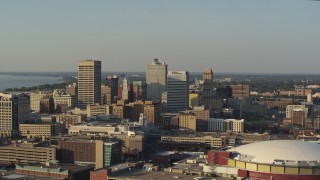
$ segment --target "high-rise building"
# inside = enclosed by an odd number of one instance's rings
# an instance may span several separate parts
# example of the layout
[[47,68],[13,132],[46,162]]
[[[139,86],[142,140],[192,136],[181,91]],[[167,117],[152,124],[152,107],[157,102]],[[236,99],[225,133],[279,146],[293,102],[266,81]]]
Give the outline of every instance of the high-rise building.
[[123,81],[122,85],[123,83],[122,90],[122,100],[127,101],[131,101],[131,96],[130,98],[131,90],[130,86],[131,86],[129,79],[126,77],[124,77]]
[[9,136],[7,137],[15,136],[19,134],[19,125],[20,123],[24,123],[29,118],[30,106],[30,100],[28,96],[24,94],[8,94],[0,93],[0,137]]
[[111,99],[112,103],[115,103],[117,99],[118,93],[118,84],[119,78],[115,75],[111,76],[109,76],[107,77],[108,83],[108,84],[111,88]]
[[147,65],[146,75],[147,91],[147,98],[150,100],[156,101],[160,101],[161,100],[161,96],[164,91],[166,91],[167,71],[167,64],[166,64],[163,62],[159,62],[158,59],[154,59],[154,62],[152,63]]
[[202,104],[206,109],[210,109],[213,108],[214,89],[213,84],[213,72],[211,68],[207,68],[204,70],[203,77],[203,90],[201,98]]
[[182,111],[186,110],[189,106],[189,73],[186,71],[169,71],[167,77],[167,103],[166,108],[167,112],[175,112]]
[[82,109],[85,109],[87,105],[91,104],[100,103],[101,99],[101,61],[93,60],[83,60],[79,62],[78,73],[78,107]]

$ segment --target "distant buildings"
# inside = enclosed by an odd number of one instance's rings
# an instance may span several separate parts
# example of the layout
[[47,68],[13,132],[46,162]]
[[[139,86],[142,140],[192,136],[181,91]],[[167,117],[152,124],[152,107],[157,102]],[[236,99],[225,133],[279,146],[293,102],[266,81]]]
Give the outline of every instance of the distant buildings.
[[208,121],[208,131],[221,132],[227,132],[227,131],[231,132],[244,133],[244,119],[218,119],[210,118]]
[[235,98],[239,99],[243,99],[250,96],[250,89],[249,85],[239,84],[237,85],[231,85],[232,91],[232,96]]
[[166,64],[163,62],[159,62],[158,59],[154,59],[154,63],[153,61],[152,63],[147,65],[146,72],[147,93],[147,98],[150,100],[156,101],[160,101],[161,99],[162,93],[166,91],[167,73],[167,64]]
[[30,108],[30,101],[29,97],[25,94],[8,94],[0,93],[0,137],[8,137],[15,136],[19,135],[19,125],[20,123],[24,123],[29,118]]
[[186,110],[189,106],[189,73],[186,71],[169,71],[167,77],[167,100],[166,111],[169,112],[177,112]]
[[78,107],[84,109],[85,109],[87,105],[93,104],[102,102],[101,101],[101,61],[93,60],[83,60],[79,62],[78,73]]
[[300,110],[305,112],[305,118],[307,118],[308,112],[308,108],[305,107],[305,105],[287,105],[286,110],[286,118],[291,118],[293,114],[293,111],[297,111],[297,110],[301,111]]

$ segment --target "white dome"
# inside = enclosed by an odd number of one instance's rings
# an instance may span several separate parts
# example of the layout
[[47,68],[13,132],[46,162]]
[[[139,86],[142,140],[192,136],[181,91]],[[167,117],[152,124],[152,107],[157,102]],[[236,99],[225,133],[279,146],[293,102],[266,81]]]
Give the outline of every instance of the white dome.
[[271,141],[265,141],[244,145],[233,149],[227,150],[229,151],[243,155],[242,160],[254,162],[259,163],[263,163],[272,164],[275,160],[296,161],[320,161],[320,146],[319,144],[301,141],[287,140],[273,140]]

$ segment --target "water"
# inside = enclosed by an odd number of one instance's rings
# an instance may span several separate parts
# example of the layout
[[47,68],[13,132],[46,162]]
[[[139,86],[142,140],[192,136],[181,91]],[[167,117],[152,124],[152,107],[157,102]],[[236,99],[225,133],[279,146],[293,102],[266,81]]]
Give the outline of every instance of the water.
[[29,87],[45,84],[53,84],[62,82],[62,78],[60,77],[47,76],[21,75],[10,75],[0,74],[0,91],[2,91],[8,88],[12,88]]

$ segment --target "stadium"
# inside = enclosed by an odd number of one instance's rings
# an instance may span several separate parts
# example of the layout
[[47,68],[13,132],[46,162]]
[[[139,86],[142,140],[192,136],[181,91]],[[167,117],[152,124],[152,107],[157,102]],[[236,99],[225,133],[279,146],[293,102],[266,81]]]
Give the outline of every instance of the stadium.
[[313,180],[320,179],[320,144],[301,141],[285,140],[275,140],[273,141],[264,141],[245,145],[224,151],[208,151],[208,162],[209,166],[204,167],[204,171],[227,177],[239,177],[244,178],[277,180],[280,179],[288,179],[292,180],[297,179],[302,179]]

